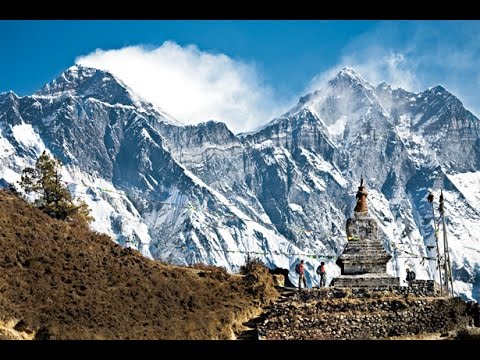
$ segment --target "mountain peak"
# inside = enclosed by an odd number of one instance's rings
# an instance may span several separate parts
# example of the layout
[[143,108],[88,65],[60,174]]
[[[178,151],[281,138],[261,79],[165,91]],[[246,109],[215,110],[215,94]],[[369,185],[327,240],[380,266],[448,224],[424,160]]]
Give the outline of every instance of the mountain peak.
[[444,93],[448,92],[443,86],[439,85],[432,87],[428,89],[429,91],[439,93]]
[[355,87],[359,85],[363,87],[368,89],[373,90],[373,86],[360,75],[357,71],[352,68],[347,66],[342,69],[336,76],[335,78],[329,81],[330,85],[335,87],[340,85],[342,87],[346,86],[351,88],[351,86]]
[[74,96],[85,97],[90,97],[114,105],[114,104],[133,105],[134,102],[126,86],[109,72],[76,64],[70,67],[59,76],[36,92],[35,95],[40,96],[51,96],[56,97],[65,95],[67,93]]
[[365,97],[371,99],[373,95],[374,87],[360,75],[357,71],[350,67],[347,66],[340,70],[335,77],[329,80],[327,86],[322,85],[316,90],[301,97],[296,105],[290,110],[283,115],[286,115],[295,113],[307,107],[314,108],[319,104],[323,103],[324,99],[329,96],[331,92],[344,91],[354,93],[358,96]]
[[346,66],[337,74],[337,78],[346,78],[354,80],[361,82],[366,82],[366,80],[354,69],[350,67]]
[[345,66],[339,73],[338,75],[343,75],[356,76],[360,76],[360,75],[356,70],[351,67],[347,66]]
[[391,90],[391,85],[388,83],[384,81],[380,82],[377,86],[377,89],[380,89]]
[[431,87],[424,91],[423,93],[424,95],[429,97],[436,98],[440,97],[446,99],[458,99],[441,85],[436,85],[438,86]]
[[79,64],[75,64],[63,72],[57,79],[64,79],[69,82],[77,85],[89,79],[96,77],[106,77],[116,82],[120,82],[112,74],[107,71],[105,71],[95,68],[87,67]]
[[62,73],[59,76],[36,92],[36,95],[54,95],[71,90],[75,91],[82,87],[85,83],[89,83],[91,85],[92,80],[96,80],[105,81],[104,77],[110,80],[115,80],[111,74],[94,68],[85,67],[80,65],[75,65],[70,67]]
[[76,64],[71,66],[66,70],[65,70],[63,74],[70,74],[73,76],[78,76],[82,77],[86,76],[90,76],[97,72],[98,71],[102,71],[95,68],[88,67],[78,64]]
[[12,99],[18,99],[19,97],[14,91],[10,90],[9,91],[3,92],[0,93],[0,96],[4,97],[8,97]]

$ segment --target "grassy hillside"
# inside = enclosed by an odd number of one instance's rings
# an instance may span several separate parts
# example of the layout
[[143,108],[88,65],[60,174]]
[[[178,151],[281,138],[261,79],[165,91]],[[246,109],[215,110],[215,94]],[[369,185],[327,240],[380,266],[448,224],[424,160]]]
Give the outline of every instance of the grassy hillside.
[[105,235],[101,235],[51,218],[24,201],[5,191],[0,192],[0,338],[9,339],[25,338],[48,339],[225,339],[232,338],[235,331],[241,329],[241,323],[258,312],[259,308],[278,296],[266,269],[258,266],[248,276],[230,275],[222,269],[210,266],[199,266],[187,268],[177,267],[145,259],[137,251],[122,248]]

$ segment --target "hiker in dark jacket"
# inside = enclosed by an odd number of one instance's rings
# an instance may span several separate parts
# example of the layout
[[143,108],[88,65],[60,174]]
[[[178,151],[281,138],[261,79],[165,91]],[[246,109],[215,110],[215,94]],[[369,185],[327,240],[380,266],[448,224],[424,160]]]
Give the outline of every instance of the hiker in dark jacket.
[[413,282],[414,281],[416,276],[414,270],[410,271],[408,267],[406,270],[407,270],[406,276],[406,280],[408,284],[407,290],[407,294],[411,291]]
[[305,273],[304,260],[301,260],[300,264],[299,265],[299,276],[298,287],[300,291],[301,289],[301,284],[303,280],[304,288],[307,288],[306,278],[305,277]]
[[480,305],[477,301],[473,307],[473,314],[474,326],[476,327],[480,327]]

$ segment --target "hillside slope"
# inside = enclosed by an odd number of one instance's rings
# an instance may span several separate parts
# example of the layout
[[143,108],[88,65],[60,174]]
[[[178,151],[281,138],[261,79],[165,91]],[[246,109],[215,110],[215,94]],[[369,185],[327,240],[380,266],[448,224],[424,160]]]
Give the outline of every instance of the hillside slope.
[[34,338],[39,339],[230,339],[238,325],[257,312],[259,307],[278,296],[266,269],[256,268],[254,276],[229,275],[220,268],[210,266],[185,268],[171,266],[145,258],[138,252],[115,244],[108,236],[99,234],[52,219],[24,201],[5,191],[0,191],[0,297],[0,339]]

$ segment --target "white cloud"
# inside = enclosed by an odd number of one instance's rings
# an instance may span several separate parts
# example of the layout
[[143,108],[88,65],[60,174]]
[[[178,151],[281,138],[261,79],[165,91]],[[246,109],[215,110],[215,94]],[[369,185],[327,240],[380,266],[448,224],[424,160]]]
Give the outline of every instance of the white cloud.
[[131,46],[115,50],[99,50],[76,59],[76,63],[91,67],[109,71],[121,80],[142,98],[163,109],[183,123],[193,124],[213,119],[224,122],[234,132],[247,131],[265,123],[280,112],[280,103],[275,101],[272,89],[263,83],[254,65],[233,59],[224,54],[214,54],[199,50],[195,45],[181,46],[168,40],[159,47]]
[[418,91],[422,89],[415,74],[414,64],[411,64],[405,57],[405,55],[399,52],[393,52],[381,53],[381,51],[377,51],[375,55],[372,54],[375,60],[365,61],[359,63],[355,63],[355,56],[348,56],[344,58],[344,63],[352,63],[355,68],[367,79],[375,86],[381,82],[385,81],[392,85],[394,88],[399,87],[411,91]]

